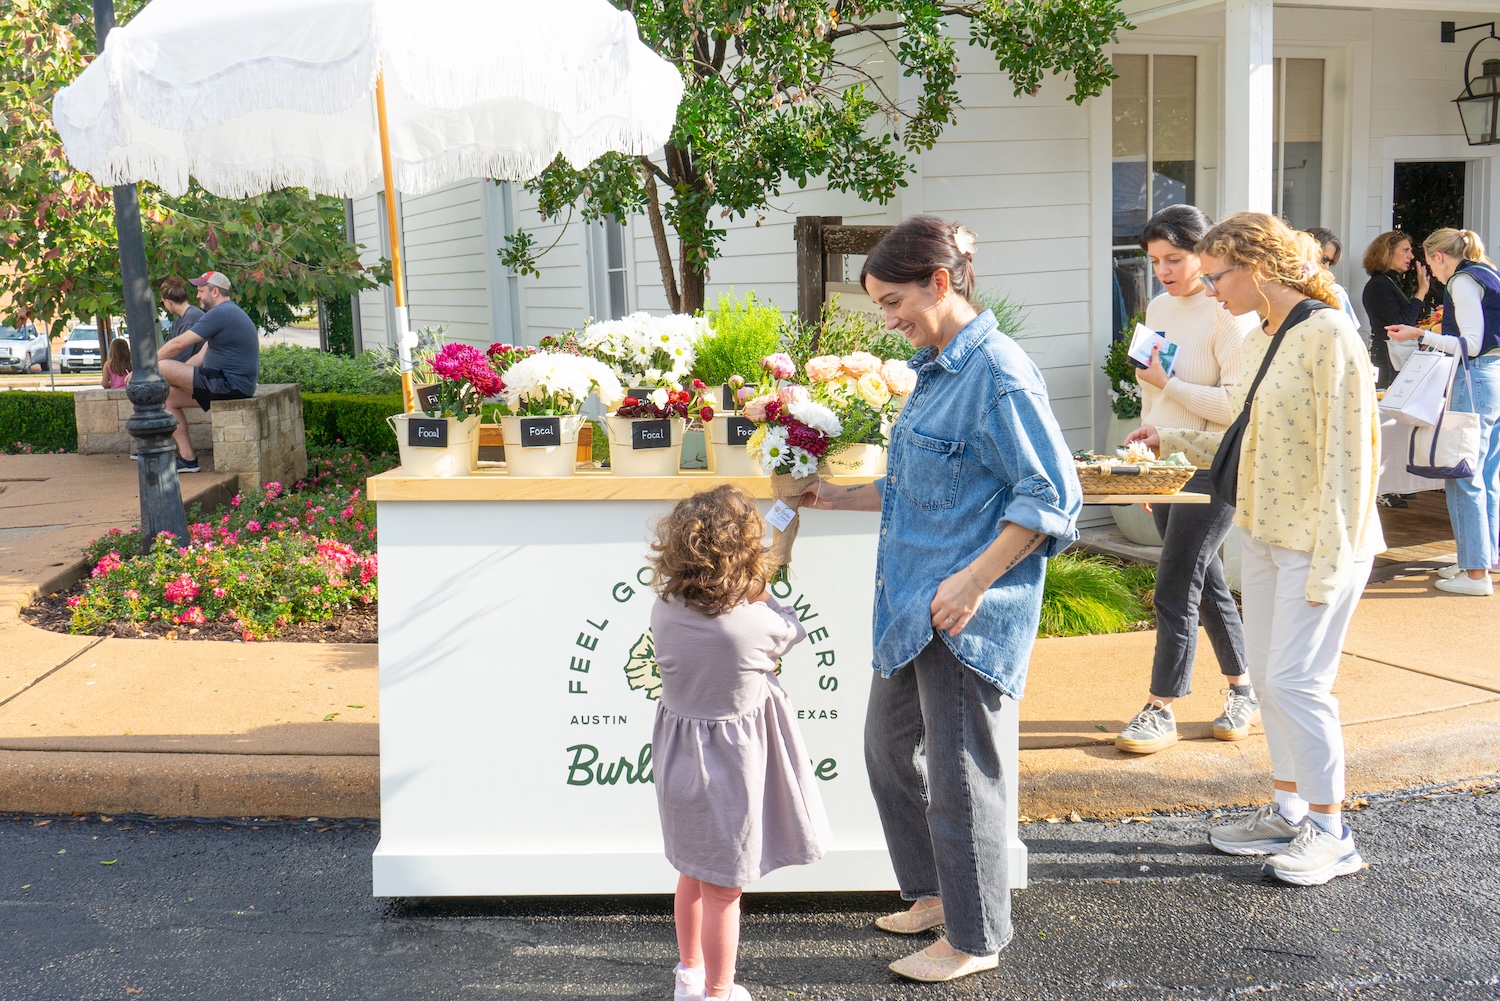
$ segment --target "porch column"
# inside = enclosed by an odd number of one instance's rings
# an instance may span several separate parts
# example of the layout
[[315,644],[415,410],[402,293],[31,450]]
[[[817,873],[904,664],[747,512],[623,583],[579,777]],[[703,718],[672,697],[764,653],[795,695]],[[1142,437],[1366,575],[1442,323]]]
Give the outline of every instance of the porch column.
[[1228,0],[1226,5],[1225,66],[1225,140],[1221,216],[1244,210],[1272,213],[1274,207],[1272,179],[1273,109],[1273,0]]

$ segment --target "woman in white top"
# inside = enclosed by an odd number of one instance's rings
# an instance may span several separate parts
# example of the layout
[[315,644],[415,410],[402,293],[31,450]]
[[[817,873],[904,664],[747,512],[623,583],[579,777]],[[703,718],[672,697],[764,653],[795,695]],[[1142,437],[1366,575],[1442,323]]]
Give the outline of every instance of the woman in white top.
[[1470,359],[1468,374],[1460,370],[1454,379],[1451,410],[1480,415],[1480,455],[1475,476],[1446,480],[1447,501],[1458,550],[1457,564],[1439,571],[1438,589],[1457,594],[1486,597],[1494,592],[1490,574],[1497,566],[1497,534],[1500,530],[1500,275],[1486,256],[1480,237],[1468,230],[1440,229],[1424,240],[1423,247],[1432,276],[1446,285],[1442,333],[1427,333],[1407,324],[1386,327],[1391,340],[1407,341],[1420,338],[1422,345],[1458,355],[1460,338]]
[[[1131,753],[1153,753],[1177,742],[1173,701],[1189,694],[1200,621],[1206,631],[1228,685],[1224,711],[1213,725],[1214,736],[1228,741],[1246,737],[1260,710],[1246,670],[1244,634],[1239,612],[1225,578],[1219,550],[1230,529],[1235,509],[1216,498],[1206,505],[1156,505],[1152,513],[1163,540],[1155,592],[1157,636],[1148,702],[1116,738],[1116,747]],[[1151,365],[1136,374],[1141,388],[1143,422],[1156,425],[1220,431],[1233,421],[1229,390],[1238,377],[1243,339],[1256,326],[1253,316],[1236,318],[1204,292],[1199,258],[1193,249],[1213,224],[1207,215],[1192,205],[1177,205],[1161,210],[1148,221],[1140,240],[1165,291],[1149,302],[1145,324],[1178,346],[1170,373],[1154,352]],[[1184,489],[1209,495],[1206,469],[1198,472]]]

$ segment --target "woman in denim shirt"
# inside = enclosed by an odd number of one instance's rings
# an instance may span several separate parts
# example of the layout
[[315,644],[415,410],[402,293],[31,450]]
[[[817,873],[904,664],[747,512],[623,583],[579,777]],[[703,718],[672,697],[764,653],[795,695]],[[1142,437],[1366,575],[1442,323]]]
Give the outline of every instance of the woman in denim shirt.
[[1011,939],[1005,781],[1000,772],[999,715],[1002,698],[1020,699],[1040,613],[1046,559],[1075,540],[1082,495],[1071,457],[1050,407],[1041,373],[987,311],[973,305],[975,236],[967,229],[927,215],[898,224],[871,252],[861,275],[862,286],[916,349],[917,384],[891,432],[888,475],[872,484],[843,489],[821,482],[802,495],[806,507],[880,511],[874,626],[875,669],[865,729],[867,769],[898,882],[912,909],[877,919],[883,930],[912,935],[944,923],[946,935],[930,947],[891,964],[893,972],[920,981],[946,981],[998,966],[998,952]]

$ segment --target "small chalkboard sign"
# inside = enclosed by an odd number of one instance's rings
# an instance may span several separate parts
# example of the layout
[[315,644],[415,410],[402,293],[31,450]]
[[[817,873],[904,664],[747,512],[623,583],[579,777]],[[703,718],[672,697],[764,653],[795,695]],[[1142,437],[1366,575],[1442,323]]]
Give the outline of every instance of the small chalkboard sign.
[[726,418],[727,444],[732,447],[744,447],[754,433],[756,426],[754,422],[744,417],[733,416]]
[[413,386],[413,392],[419,411],[428,412],[438,409],[438,388],[436,384]]
[[448,421],[443,418],[412,418],[407,421],[408,431],[408,446],[415,447],[445,448],[448,444]]
[[648,387],[632,387],[627,389],[627,395],[643,401],[648,400],[651,394],[654,390]]
[[737,404],[737,391],[728,384],[721,384],[721,412],[728,413],[732,413],[738,409]]
[[562,442],[560,417],[521,418],[519,423],[522,441],[517,444],[524,448],[533,448],[559,446]]
[[671,444],[671,422],[666,419],[656,419],[652,420],[636,420],[631,423],[631,450],[638,450],[668,448]]

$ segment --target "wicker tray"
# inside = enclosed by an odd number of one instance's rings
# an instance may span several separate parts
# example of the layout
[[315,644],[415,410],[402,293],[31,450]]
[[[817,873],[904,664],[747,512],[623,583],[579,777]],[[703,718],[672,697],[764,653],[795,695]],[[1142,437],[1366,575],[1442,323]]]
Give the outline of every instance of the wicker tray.
[[1077,471],[1084,494],[1130,494],[1157,495],[1178,493],[1198,470],[1190,466],[1145,466],[1119,465],[1104,467],[1089,465],[1077,465]]

